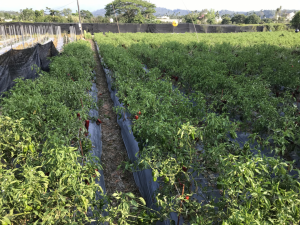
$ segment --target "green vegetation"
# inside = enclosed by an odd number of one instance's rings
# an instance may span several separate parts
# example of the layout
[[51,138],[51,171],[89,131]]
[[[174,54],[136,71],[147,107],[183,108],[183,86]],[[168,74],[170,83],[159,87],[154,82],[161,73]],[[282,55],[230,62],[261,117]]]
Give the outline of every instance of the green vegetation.
[[154,18],[153,13],[155,13],[155,5],[144,0],[130,0],[128,4],[128,0],[114,0],[114,1],[108,4],[107,4],[105,8],[106,12],[105,16],[109,17],[113,16],[118,15],[118,18],[119,22],[124,23],[144,23],[146,19],[147,20],[150,20]]
[[[182,215],[193,224],[211,224],[220,220],[225,224],[250,224],[254,223],[267,224],[271,222],[275,224],[300,223],[300,192],[299,177],[293,177],[288,173],[292,171],[300,172],[290,161],[276,157],[280,155],[285,156],[300,142],[298,109],[294,107],[294,102],[299,99],[300,80],[297,72],[300,68],[298,49],[299,37],[294,33],[284,32],[275,33],[227,34],[200,34],[198,43],[196,34],[111,34],[96,34],[95,39],[99,45],[100,53],[104,60],[104,65],[111,70],[117,94],[126,109],[116,108],[117,112],[121,114],[124,109],[132,115],[134,137],[139,143],[139,161],[125,165],[131,170],[151,168],[153,180],[160,183],[159,191],[155,196],[161,219],[169,218],[169,212],[174,211]],[[250,141],[241,147],[228,139],[228,133],[235,140],[237,130],[250,132]],[[213,173],[220,174],[211,184],[216,189],[204,188],[194,174],[208,175]],[[269,148],[275,153],[275,157],[259,157],[251,152],[249,143],[256,147]],[[128,219],[122,219],[130,224],[137,224],[130,221],[135,215],[135,210],[127,208]],[[208,196],[201,204],[194,199],[195,195]],[[220,191],[219,201],[214,201],[211,192]],[[143,67],[145,63],[150,71],[146,74]],[[205,151],[198,151],[195,145],[200,145]],[[240,117],[241,121],[229,121],[236,117]],[[132,207],[136,206],[133,202],[127,201]],[[180,195],[185,184],[184,195]],[[185,200],[184,205],[180,206],[181,200]],[[197,188],[190,188],[192,183]],[[186,92],[183,95],[179,90]]]
[[299,30],[300,24],[300,11],[296,13],[291,22],[291,24],[294,28],[298,28]]
[[[63,224],[80,223],[91,220],[86,215],[88,208],[97,204],[100,210],[103,200],[95,200],[96,191],[101,193],[102,189],[94,180],[101,175],[96,171],[101,169],[99,161],[88,153],[92,148],[90,140],[85,137],[84,126],[81,121],[87,120],[89,108],[93,107],[92,99],[85,91],[91,87],[92,75],[91,71],[95,64],[93,60],[93,53],[88,43],[82,41],[65,46],[63,54],[52,59],[49,73],[41,72],[39,78],[35,80],[28,80],[16,79],[16,85],[7,93],[7,97],[1,99],[2,114],[0,118],[0,154],[1,158],[0,167],[1,198],[0,203],[0,221],[4,224]],[[77,113],[80,114],[82,120],[78,119]],[[83,149],[78,148],[80,141]],[[81,106],[81,99],[84,107]]]
[[[107,221],[111,224],[153,224],[170,218],[170,213],[175,212],[183,216],[185,223],[202,224],[296,224],[300,223],[300,178],[290,173],[300,174],[300,170],[288,157],[292,151],[298,151],[295,145],[300,145],[299,125],[300,121],[298,106],[300,96],[300,66],[299,35],[291,32],[215,34],[129,34],[95,34],[103,65],[109,69],[118,98],[124,107],[115,107],[119,117],[126,111],[130,113],[133,133],[139,144],[138,161],[125,163],[119,167],[131,171],[151,169],[153,181],[159,183],[159,188],[151,198],[160,210],[156,211],[146,206],[145,200],[130,193],[115,193],[105,196],[96,181],[100,175],[98,171],[101,167],[98,160],[89,153],[92,147],[85,135],[84,121],[88,119],[88,111],[97,105],[86,91],[90,89],[95,64],[90,44],[84,40],[65,45],[63,54],[52,59],[49,73],[41,72],[37,80],[16,79],[16,84],[1,101],[0,132],[0,184],[0,221],[4,224],[85,224],[92,220],[87,213],[89,208],[99,223]],[[243,146],[236,143],[237,131],[249,132],[249,140]],[[260,150],[269,149],[274,153],[274,157],[260,156]],[[96,198],[96,192],[102,195],[101,199]],[[209,185],[201,183],[205,178]],[[109,215],[103,216],[105,210]],[[108,207],[103,208],[105,201]],[[145,71],[145,64],[149,70]]]

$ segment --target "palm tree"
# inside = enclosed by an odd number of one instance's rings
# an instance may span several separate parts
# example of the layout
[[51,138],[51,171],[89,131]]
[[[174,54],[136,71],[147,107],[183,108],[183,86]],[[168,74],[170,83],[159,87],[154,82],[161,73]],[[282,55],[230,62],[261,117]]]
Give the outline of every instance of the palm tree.
[[275,16],[278,21],[278,15],[280,17],[281,16],[281,12],[282,6],[280,6],[280,7],[276,9]]
[[280,5],[279,12],[280,17],[281,15],[282,5],[281,7]]
[[261,18],[262,20],[262,17],[264,14],[263,10],[261,8],[260,12]]

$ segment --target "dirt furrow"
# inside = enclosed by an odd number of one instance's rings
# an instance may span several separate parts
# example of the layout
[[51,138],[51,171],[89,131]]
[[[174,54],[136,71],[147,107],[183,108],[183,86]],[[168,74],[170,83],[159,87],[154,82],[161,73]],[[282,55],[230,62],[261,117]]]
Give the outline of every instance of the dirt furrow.
[[102,122],[101,126],[102,132],[102,155],[101,160],[103,168],[105,183],[106,190],[108,195],[110,195],[117,191],[126,193],[131,192],[138,197],[140,197],[139,191],[135,183],[132,173],[127,171],[123,172],[117,169],[118,166],[122,164],[123,161],[129,161],[125,146],[123,141],[120,128],[117,122],[117,116],[113,109],[113,101],[111,100],[104,71],[101,65],[100,61],[94,41],[89,40],[92,46],[94,53],[94,57],[97,64],[96,67],[96,83],[98,90],[98,95],[99,117]]

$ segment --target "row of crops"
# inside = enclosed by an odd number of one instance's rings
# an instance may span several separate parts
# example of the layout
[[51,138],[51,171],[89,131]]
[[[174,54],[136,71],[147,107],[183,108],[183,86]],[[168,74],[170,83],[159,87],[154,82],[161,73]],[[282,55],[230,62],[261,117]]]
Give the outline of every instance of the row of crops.
[[[113,88],[124,107],[115,107],[121,117],[126,110],[131,116],[133,133],[139,144],[138,160],[125,164],[125,168],[133,171],[147,169],[152,169],[152,180],[160,185],[153,197],[153,201],[160,210],[155,214],[149,212],[137,221],[133,218],[140,216],[136,201],[121,199],[131,207],[124,207],[122,213],[127,216],[122,219],[130,224],[151,224],[150,219],[158,219],[162,221],[170,218],[170,213],[175,212],[184,219],[184,223],[199,224],[294,224],[300,222],[300,195],[299,170],[295,153],[300,143],[299,136],[299,79],[300,63],[299,37],[293,33],[284,32],[235,34],[200,34],[199,38],[194,34],[95,34],[103,64],[109,72],[113,80]],[[248,134],[247,141],[242,144],[237,141],[243,132]],[[253,154],[259,152],[264,154]]]
[[[86,137],[88,133],[85,121],[88,120],[88,111],[96,105],[87,91],[91,88],[94,75],[92,71],[95,65],[90,44],[84,41],[79,41],[65,46],[63,54],[51,59],[50,72],[40,72],[39,78],[34,80],[27,80],[17,79],[14,87],[6,93],[6,97],[1,99],[0,132],[0,183],[1,187],[0,194],[0,221],[4,224],[81,224],[92,219],[87,217],[88,208],[94,211],[93,205],[100,209],[103,201],[95,198],[96,192],[102,193],[102,189],[95,181],[99,176],[100,167],[99,159],[92,157],[89,152],[92,146],[90,140]],[[98,210],[92,215],[96,216]]]

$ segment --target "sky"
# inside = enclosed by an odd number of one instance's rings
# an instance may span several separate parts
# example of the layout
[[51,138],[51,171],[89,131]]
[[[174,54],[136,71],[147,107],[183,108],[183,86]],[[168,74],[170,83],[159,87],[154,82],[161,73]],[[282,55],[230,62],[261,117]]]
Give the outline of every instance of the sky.
[[[147,0],[156,5],[156,7],[161,7],[173,10],[176,9],[200,10],[205,9],[213,9],[217,11],[223,10],[238,11],[258,11],[262,9],[265,10],[274,10],[279,7],[282,6],[283,9],[295,9],[300,10],[300,0],[272,0],[268,1],[264,0],[252,0],[248,1],[244,0],[212,0],[208,1],[190,0]],[[19,11],[20,9],[31,8],[35,10],[46,9],[46,7],[50,7],[51,9],[60,10],[64,8],[71,8],[74,13],[77,9],[77,0],[53,0],[49,1],[41,0],[17,0],[9,1],[1,0],[0,10],[11,11]],[[80,10],[88,10],[92,12],[104,8],[106,4],[112,2],[112,0],[79,0]]]

